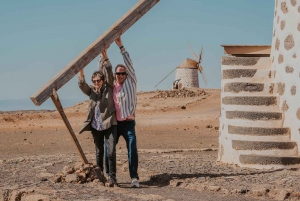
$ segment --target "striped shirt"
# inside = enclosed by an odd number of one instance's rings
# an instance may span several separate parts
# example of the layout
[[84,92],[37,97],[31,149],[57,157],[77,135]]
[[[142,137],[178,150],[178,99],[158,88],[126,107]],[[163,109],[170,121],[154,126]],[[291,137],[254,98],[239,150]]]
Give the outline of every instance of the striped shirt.
[[121,51],[125,63],[127,75],[127,77],[124,81],[121,88],[117,94],[116,95],[117,100],[120,110],[120,114],[122,119],[127,119],[125,118],[132,116],[130,115],[135,115],[137,100],[136,93],[137,85],[137,81],[135,72],[133,66],[133,64],[130,58],[129,53],[125,50]]

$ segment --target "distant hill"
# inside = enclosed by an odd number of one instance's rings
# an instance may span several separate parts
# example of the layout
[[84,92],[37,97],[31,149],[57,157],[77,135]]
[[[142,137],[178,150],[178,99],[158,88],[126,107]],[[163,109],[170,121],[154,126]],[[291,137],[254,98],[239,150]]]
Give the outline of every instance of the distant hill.
[[[52,99],[49,99],[44,103],[40,106],[36,106],[28,97],[28,99],[12,100],[0,100],[0,111],[6,111],[25,110],[54,110],[56,109],[51,100]],[[85,100],[73,99],[63,99],[61,100],[63,107],[69,107],[79,102],[83,101]]]

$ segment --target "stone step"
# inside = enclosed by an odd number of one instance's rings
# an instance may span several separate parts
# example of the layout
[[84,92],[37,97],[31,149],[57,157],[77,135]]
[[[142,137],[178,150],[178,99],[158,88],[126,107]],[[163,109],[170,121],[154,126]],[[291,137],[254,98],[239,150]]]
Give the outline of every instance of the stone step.
[[266,96],[268,97],[262,96],[230,96],[222,98],[222,104],[227,105],[239,105],[258,106],[266,106],[277,105],[278,99],[277,101],[277,97],[273,96]]
[[258,141],[246,141],[236,140],[232,140],[232,145],[233,149],[238,150],[260,150],[258,151],[265,150],[272,150],[276,149],[281,150],[289,150],[293,149],[297,147],[297,143],[295,142],[276,142]]
[[271,69],[271,59],[268,57],[229,57],[226,56],[222,57],[222,69],[238,69],[236,68],[245,69]]
[[[262,141],[271,142],[269,141],[275,142],[279,142],[290,141],[290,135],[268,135],[270,136],[262,135],[248,135],[232,134],[228,134],[229,136],[227,137],[231,139],[231,140],[248,141]],[[279,151],[282,152],[282,150]],[[274,152],[273,150],[272,152]]]
[[255,81],[255,82],[259,81],[264,83],[273,81],[273,80],[275,76],[275,71],[274,71],[267,69],[223,69],[222,72],[222,80],[242,81],[247,82]]
[[246,127],[238,126],[228,125],[228,133],[231,134],[247,135],[260,136],[265,136],[284,135],[290,135],[290,129],[288,128],[274,128],[256,127]]
[[237,94],[245,92],[254,94],[256,95],[261,94],[265,94],[265,95],[269,94],[273,94],[276,92],[277,86],[273,83],[264,83],[246,82],[232,82],[228,81],[224,82],[222,80],[222,92],[225,93],[230,93]]
[[[278,112],[279,110],[277,105],[269,105],[268,107],[261,105],[263,106],[259,106],[243,105],[226,105],[222,104],[221,107],[221,111],[223,115],[223,110],[226,111],[252,111],[269,112]],[[225,114],[224,115],[225,117]]]
[[[257,121],[246,119],[228,119],[224,118],[224,124],[236,126],[251,127],[259,127],[274,128],[283,127],[283,121],[282,119],[278,120],[255,120]],[[221,116],[223,117],[227,116],[225,114]],[[225,111],[224,113],[226,113]]]
[[239,158],[240,163],[244,164],[263,165],[299,165],[300,163],[300,157],[298,156],[275,156],[261,155],[257,155],[251,154],[253,155],[240,155]]
[[229,119],[241,119],[254,121],[263,120],[261,121],[278,120],[282,120],[282,113],[280,112],[263,112],[241,111],[226,111],[226,118]]

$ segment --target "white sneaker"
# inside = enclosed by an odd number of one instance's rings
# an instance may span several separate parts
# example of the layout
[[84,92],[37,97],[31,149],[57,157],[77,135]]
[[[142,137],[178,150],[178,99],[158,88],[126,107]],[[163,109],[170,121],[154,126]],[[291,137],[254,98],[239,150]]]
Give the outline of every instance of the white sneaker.
[[134,188],[138,188],[139,187],[139,183],[137,179],[138,178],[132,178],[131,187]]

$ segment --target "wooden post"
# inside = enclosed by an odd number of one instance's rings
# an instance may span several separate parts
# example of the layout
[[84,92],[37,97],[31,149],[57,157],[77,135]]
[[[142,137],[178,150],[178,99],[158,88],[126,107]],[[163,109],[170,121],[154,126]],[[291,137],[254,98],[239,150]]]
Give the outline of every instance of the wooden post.
[[38,106],[44,102],[51,96],[53,88],[57,90],[61,88],[65,84],[94,59],[108,46],[112,43],[127,30],[146,13],[155,5],[160,1],[158,0],[140,0],[137,4],[124,15],[114,24],[97,39],[78,56],[72,61],[55,76],[39,90],[35,94],[30,97],[34,104]]
[[83,163],[86,164],[88,163],[88,161],[85,156],[83,151],[79,143],[71,126],[64,111],[61,103],[55,89],[53,89],[51,97],[52,100],[59,113],[63,120],[68,130],[73,141],[74,142],[80,156]]

